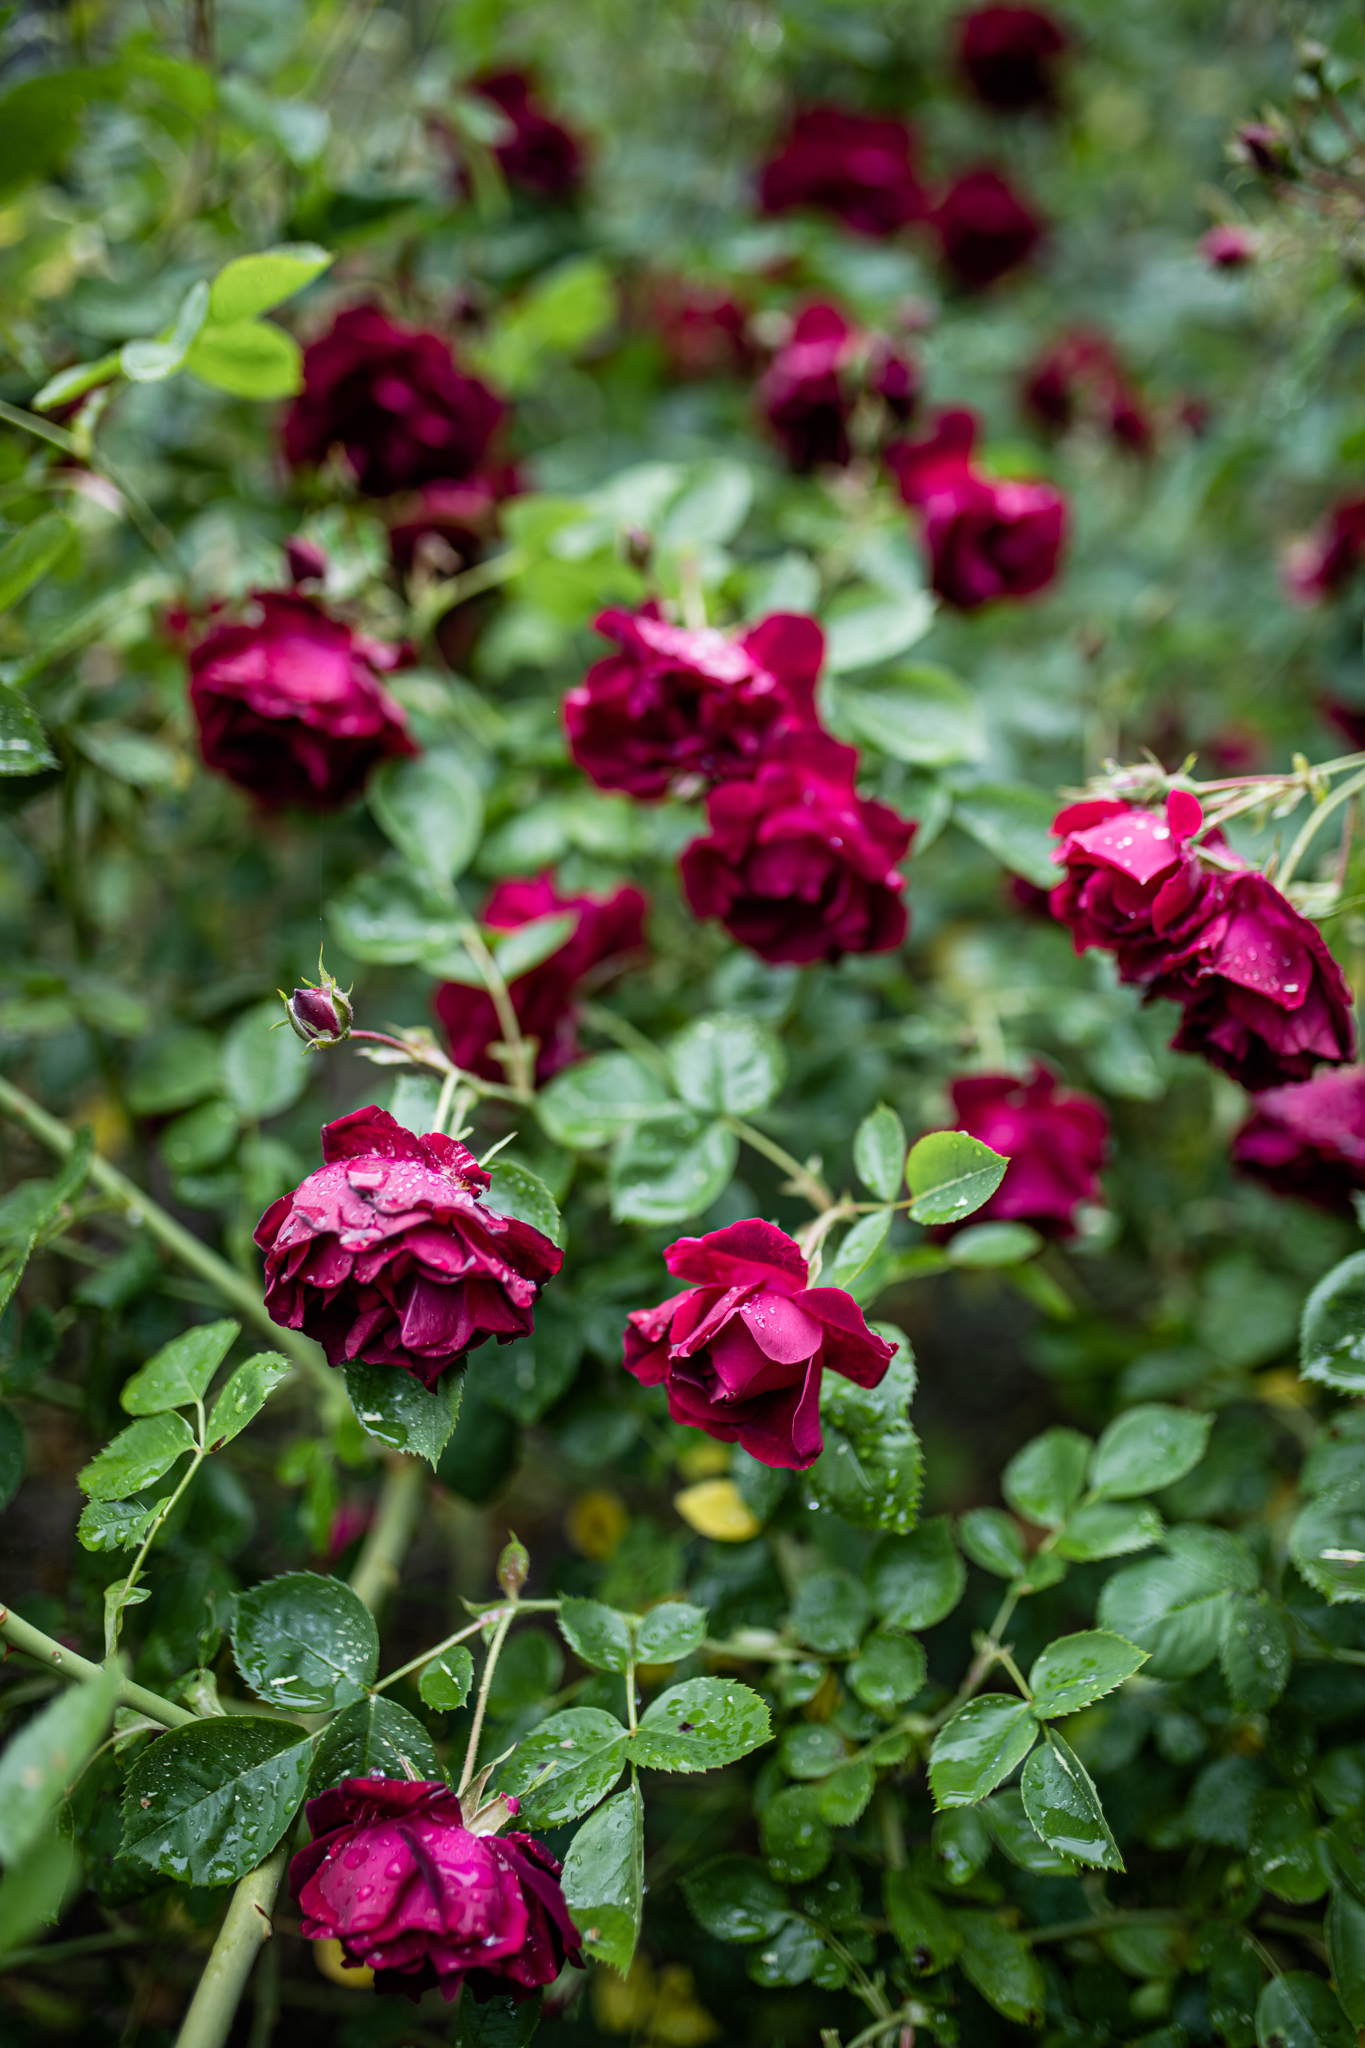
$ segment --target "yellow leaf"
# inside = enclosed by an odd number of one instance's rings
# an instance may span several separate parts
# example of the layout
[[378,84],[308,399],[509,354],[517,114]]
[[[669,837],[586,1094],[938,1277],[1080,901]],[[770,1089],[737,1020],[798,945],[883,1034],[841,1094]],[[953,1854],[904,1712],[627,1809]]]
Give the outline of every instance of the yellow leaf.
[[582,1555],[600,1562],[610,1559],[618,1547],[629,1525],[629,1513],[621,1499],[613,1493],[603,1490],[585,1493],[573,1501],[566,1516],[565,1529],[569,1544]]
[[731,1447],[704,1437],[699,1442],[685,1450],[678,1459],[678,1468],[686,1479],[697,1481],[728,1472],[731,1461]]
[[744,1542],[757,1535],[762,1526],[748,1508],[733,1481],[719,1478],[704,1480],[686,1489],[674,1498],[675,1509],[688,1524],[705,1537],[722,1542]]

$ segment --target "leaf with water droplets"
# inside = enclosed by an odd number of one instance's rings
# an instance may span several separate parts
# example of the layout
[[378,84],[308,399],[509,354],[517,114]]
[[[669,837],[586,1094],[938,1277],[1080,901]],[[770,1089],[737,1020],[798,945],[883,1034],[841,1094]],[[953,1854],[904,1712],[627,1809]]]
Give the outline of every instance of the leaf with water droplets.
[[301,1711],[323,1711],[348,1706],[360,1699],[377,1672],[379,1646],[375,1622],[362,1601],[343,1582],[300,1571],[268,1581],[239,1597],[233,1628],[233,1646],[239,1669],[254,1691],[271,1705]]
[[305,1793],[313,1747],[296,1724],[244,1715],[200,1720],[159,1737],[140,1757],[128,1777],[123,1800],[123,1852],[166,1877],[190,1884],[219,1885],[234,1882],[262,1861],[284,1836]]
[[351,1777],[439,1781],[443,1776],[431,1739],[415,1716],[383,1697],[367,1696],[336,1716],[320,1737],[308,1780],[309,1798]]

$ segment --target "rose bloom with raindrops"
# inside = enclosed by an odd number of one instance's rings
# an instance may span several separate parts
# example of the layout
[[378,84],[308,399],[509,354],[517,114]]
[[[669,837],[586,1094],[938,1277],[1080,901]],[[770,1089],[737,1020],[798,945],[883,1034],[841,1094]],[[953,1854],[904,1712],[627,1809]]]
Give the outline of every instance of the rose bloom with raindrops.
[[65,0],[0,14],[0,2038],[30,2048],[1351,2048],[1365,2037],[1365,260],[1365,26],[1344,0],[1196,8],[1179,0],[679,0]]

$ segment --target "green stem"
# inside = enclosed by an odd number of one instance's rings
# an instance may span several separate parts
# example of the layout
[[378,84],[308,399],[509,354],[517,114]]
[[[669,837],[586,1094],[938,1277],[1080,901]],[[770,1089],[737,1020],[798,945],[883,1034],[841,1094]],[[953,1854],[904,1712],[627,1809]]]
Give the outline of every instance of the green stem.
[[1019,1929],[1025,1940],[1034,1945],[1067,1940],[1128,1926],[1170,1924],[1181,1916],[1168,1910],[1142,1910],[1137,1909],[1081,1918],[1036,1929]]
[[237,1883],[224,1920],[177,2037],[176,2048],[222,2048],[228,2037],[236,2010],[259,1951],[273,1933],[271,1911],[289,1858],[290,1844],[287,1836],[263,1863]]
[[726,1128],[788,1173],[793,1192],[800,1193],[818,1213],[827,1211],[835,1207],[835,1198],[822,1180],[799,1162],[779,1144],[753,1125],[740,1118],[727,1115],[720,1119]]
[[[54,1640],[9,1610],[0,1606],[0,1638],[44,1667],[72,1680],[87,1681],[100,1675],[101,1667]],[[192,1712],[153,1693],[125,1677],[120,1682],[117,1701],[170,1729],[186,1725],[199,1718]]]
[[461,574],[437,584],[417,609],[413,622],[414,637],[425,639],[444,616],[461,603],[515,578],[527,568],[529,559],[522,549],[510,549],[479,564]]
[[55,447],[76,460],[84,460],[113,484],[127,505],[131,521],[150,549],[164,560],[180,580],[185,580],[187,573],[173,536],[117,465],[93,447],[85,455],[74,436],[38,416],[0,401],[0,419],[24,432]]
[[1275,886],[1282,891],[1287,887],[1312,839],[1327,816],[1365,787],[1365,771],[1361,771],[1342,784],[1314,810],[1301,829],[1276,879]]
[[485,987],[496,1013],[505,1051],[502,1061],[511,1087],[521,1100],[530,1100],[534,1093],[534,1052],[523,1036],[506,981],[475,922],[462,920],[457,927],[461,941],[483,976]]
[[479,1690],[463,1768],[457,1791],[461,1795],[466,1789],[474,1772],[492,1678],[505,1640],[515,1613],[515,1607],[509,1607],[500,1618],[488,1650]]
[[848,2048],[872,2048],[872,2044],[889,2039],[890,2035],[898,2028],[928,2023],[931,2017],[930,2009],[918,2001],[908,2000],[898,2010],[888,2013],[885,2019],[876,2019],[872,2025],[861,2032],[848,2044]]
[[633,1660],[628,1663],[624,1676],[626,1713],[629,1732],[633,1735],[638,1731],[637,1709],[636,1705],[635,1664]]
[[352,1589],[374,1613],[398,1582],[403,1558],[412,1540],[426,1499],[426,1475],[421,1460],[400,1454],[391,1461],[382,1486],[377,1510],[350,1580]]
[[436,1657],[480,1631],[486,1624],[486,1617],[481,1617],[406,1663],[376,1682],[371,1691],[375,1693],[381,1692],[430,1662]]
[[204,1461],[205,1416],[202,1399],[197,1401],[199,1434],[192,1460],[175,1491],[164,1503],[150,1527],[124,1581],[121,1598],[117,1607],[106,1617],[105,1659],[114,1657],[117,1649],[122,1616],[152,1544]]

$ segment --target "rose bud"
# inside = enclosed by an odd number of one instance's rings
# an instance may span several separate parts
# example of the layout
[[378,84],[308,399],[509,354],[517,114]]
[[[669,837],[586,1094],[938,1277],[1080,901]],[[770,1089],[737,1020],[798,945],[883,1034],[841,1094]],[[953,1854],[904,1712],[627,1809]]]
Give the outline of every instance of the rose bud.
[[515,1598],[524,1586],[529,1575],[530,1559],[526,1548],[513,1533],[499,1556],[496,1573],[498,1583],[508,1598]]
[[358,796],[372,767],[387,757],[416,754],[404,711],[382,686],[379,674],[402,664],[407,651],[357,634],[314,599],[295,592],[256,592],[243,621],[216,624],[190,652],[190,695],[205,763],[271,807],[291,803],[315,810],[333,809]]
[[284,551],[291,580],[296,587],[308,582],[319,582],[325,580],[328,567],[328,559],[323,549],[316,543],[296,534],[285,541]]
[[1277,129],[1265,123],[1245,124],[1239,131],[1236,140],[1236,152],[1243,162],[1267,177],[1287,174],[1291,168],[1291,154],[1287,138]]
[[1274,1088],[1253,1097],[1252,1114],[1233,1140],[1232,1157],[1237,1169],[1283,1195],[1300,1197],[1323,1208],[1351,1213],[1351,1194],[1365,1190],[1365,1068],[1351,1067],[1323,1071],[1306,1081]]
[[917,143],[913,131],[900,119],[855,113],[833,106],[811,106],[795,113],[787,134],[760,174],[760,205],[766,214],[780,214],[807,207],[828,212],[857,232],[882,239],[926,214],[929,202],[917,170]]
[[934,591],[958,609],[968,611],[1000,599],[1018,599],[1044,588],[1055,577],[1067,527],[1067,502],[1049,483],[998,478],[971,462],[976,432],[976,416],[962,409],[941,413],[931,434],[922,441],[893,443],[884,456],[904,502],[921,511]]
[[990,167],[980,167],[961,174],[934,209],[933,218],[945,263],[959,287],[966,292],[982,291],[1027,261],[1042,239],[1043,224],[1002,175]]
[[1365,557],[1365,498],[1344,499],[1332,506],[1309,536],[1291,543],[1285,552],[1284,579],[1286,594],[1295,602],[1309,607],[1338,594],[1351,582]]
[[[559,895],[550,873],[533,879],[508,879],[496,885],[483,912],[483,924],[496,931],[513,931],[540,918],[567,915],[574,921],[567,937],[555,951],[509,983],[509,995],[523,1035],[537,1039],[536,1080],[543,1082],[579,1056],[575,991],[587,975],[599,981],[643,947],[646,899],[638,889],[624,885],[607,897]],[[466,1071],[499,1081],[504,1078],[503,1068],[486,1049],[503,1035],[493,1002],[484,988],[449,982],[439,987],[433,1001],[455,1063]]]
[[1000,1073],[959,1076],[950,1085],[957,1127],[1010,1159],[1003,1179],[991,1198],[970,1217],[969,1222],[1020,1221],[1052,1236],[1073,1234],[1079,1207],[1102,1199],[1098,1176],[1105,1160],[1109,1126],[1103,1108],[1092,1096],[1060,1086],[1057,1076],[1036,1061],[1028,1079]]
[[1018,112],[1033,108],[1047,108],[1055,103],[1057,64],[1071,40],[1053,16],[1030,6],[986,5],[961,16],[957,26],[957,53],[959,66],[973,93],[985,105],[998,112]]
[[896,865],[908,852],[916,826],[882,803],[856,795],[856,751],[816,732],[777,739],[750,782],[726,784],[712,793],[708,803],[709,834],[692,842],[681,855],[681,876],[688,903],[699,918],[716,917],[737,941],[772,963],[835,962],[845,954],[891,951],[906,934],[905,882]]
[[290,997],[284,998],[288,1020],[296,1035],[307,1044],[326,1047],[343,1042],[349,1037],[353,1026],[354,1014],[349,991],[343,991],[330,976],[320,985],[305,985],[295,989]]
[[1254,261],[1259,252],[1260,238],[1250,229],[1232,223],[1220,223],[1211,228],[1201,237],[1197,246],[1200,254],[1209,265],[1215,269],[1232,270],[1244,268]]
[[470,81],[469,90],[496,107],[510,125],[511,133],[491,147],[509,186],[539,200],[562,202],[573,199],[583,183],[585,165],[583,144],[561,123],[550,115],[537,95],[530,75],[519,69],[484,74]]
[[819,1412],[822,1373],[826,1367],[868,1388],[881,1383],[895,1348],[871,1331],[853,1298],[836,1287],[808,1287],[808,1264],[794,1241],[770,1223],[749,1219],[703,1236],[678,1240],[663,1254],[668,1271],[691,1286],[654,1308],[630,1313],[624,1337],[624,1368],[644,1385],[665,1385],[671,1417],[724,1442],[736,1442],[767,1466],[803,1470],[813,1463],[824,1447]]
[[483,1206],[491,1178],[464,1146],[439,1132],[418,1137],[373,1105],[353,1112],[322,1128],[323,1166],[267,1209],[254,1235],[265,1256],[265,1305],[274,1322],[316,1338],[334,1367],[356,1360],[403,1367],[430,1389],[451,1365],[494,1335],[501,1344],[533,1332],[533,1305],[543,1283],[559,1271],[563,1253],[534,1227]]
[[353,1778],[309,1801],[305,1810],[314,1839],[291,1860],[289,1883],[307,1940],[339,1940],[346,1966],[373,1968],[376,1992],[405,1994],[414,2003],[432,1987],[452,2002],[464,1986],[480,2004],[498,1995],[522,2001],[556,1978],[566,1959],[581,1968],[578,1931],[570,1917],[559,1881],[561,1867],[542,1842],[525,1834],[476,1833],[466,1826],[455,1794],[442,1782]]
[[335,445],[343,448],[364,494],[382,497],[438,481],[460,481],[481,470],[507,407],[484,382],[458,369],[448,343],[435,332],[413,329],[391,320],[374,304],[344,308],[329,331],[303,351],[303,388],[286,415],[283,431],[284,455],[294,469],[321,466]]
[[635,613],[603,611],[594,622],[595,630],[622,650],[597,662],[564,699],[564,720],[571,753],[578,766],[601,788],[624,790],[640,801],[660,798],[686,777],[708,784],[750,776],[763,749],[778,733],[816,725],[814,689],[824,656],[824,635],[816,621],[796,614],[774,614],[733,638],[713,628],[685,628],[668,623],[652,601]]

